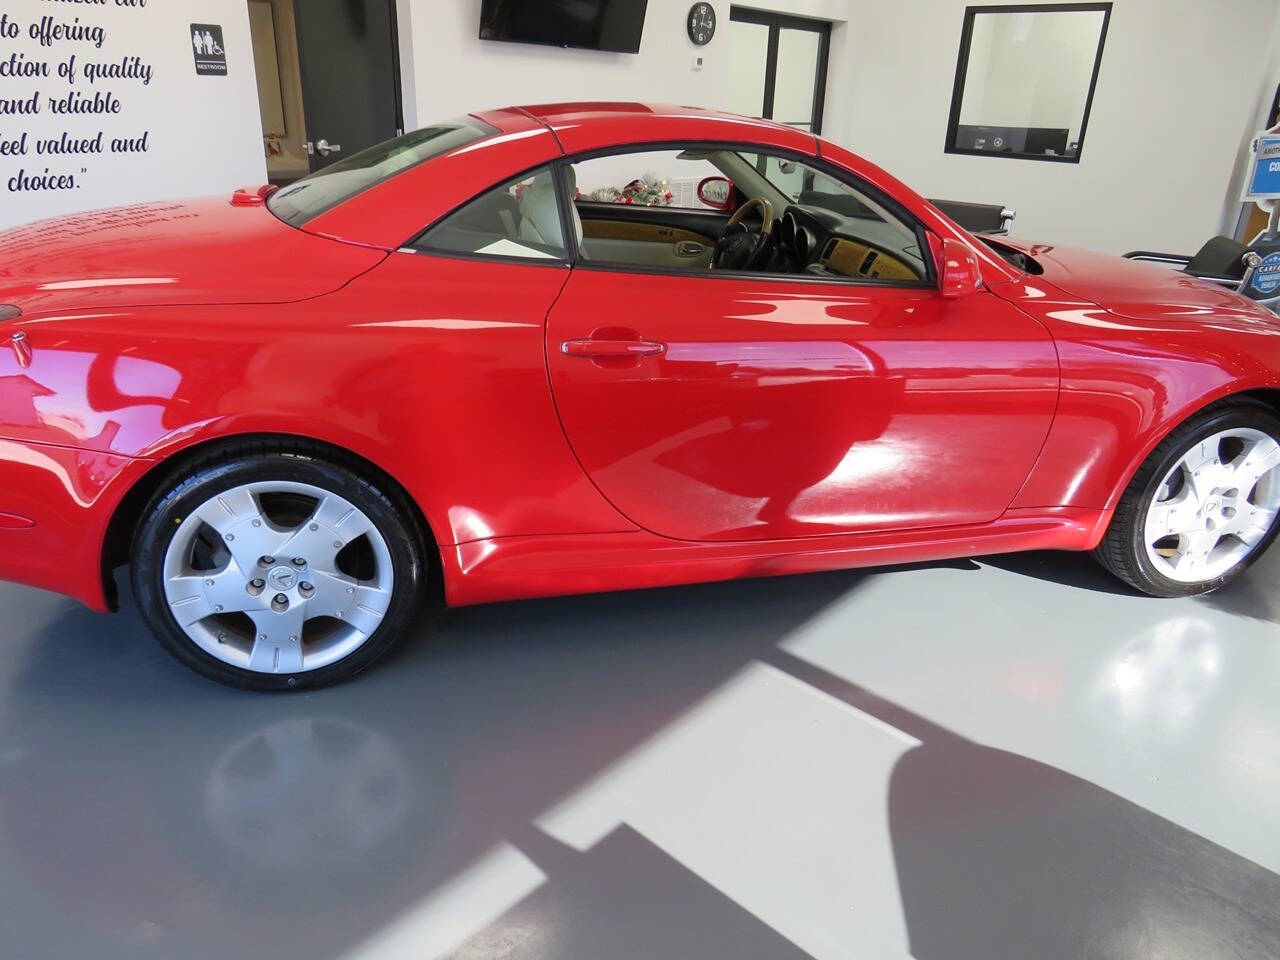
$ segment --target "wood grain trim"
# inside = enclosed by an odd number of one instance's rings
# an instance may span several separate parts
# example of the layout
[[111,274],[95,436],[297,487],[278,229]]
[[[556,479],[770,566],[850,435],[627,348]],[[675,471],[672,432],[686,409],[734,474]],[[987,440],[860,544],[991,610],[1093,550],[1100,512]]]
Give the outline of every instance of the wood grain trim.
[[602,239],[671,244],[688,241],[711,245],[715,242],[707,236],[692,231],[653,224],[605,220],[591,220],[583,219],[584,237],[592,239]]
[[[824,263],[829,271],[848,277],[873,278],[891,280],[919,281],[922,276],[904,263],[886,252],[857,242],[837,238],[829,256],[824,252]],[[874,261],[864,270],[863,265],[869,253],[875,253]]]

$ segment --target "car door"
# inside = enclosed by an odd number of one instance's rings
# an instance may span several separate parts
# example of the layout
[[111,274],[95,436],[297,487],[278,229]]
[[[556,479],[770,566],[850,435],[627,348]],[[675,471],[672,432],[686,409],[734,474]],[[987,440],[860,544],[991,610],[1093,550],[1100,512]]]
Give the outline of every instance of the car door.
[[945,299],[934,289],[823,279],[720,274],[676,275],[579,261],[547,318],[547,356],[553,393],[566,435],[588,475],[605,497],[637,525],[663,536],[685,540],[773,540],[857,531],[895,530],[990,522],[1004,511],[1026,478],[1046,436],[1057,401],[1058,367],[1052,339],[1036,321],[985,290],[960,299]]

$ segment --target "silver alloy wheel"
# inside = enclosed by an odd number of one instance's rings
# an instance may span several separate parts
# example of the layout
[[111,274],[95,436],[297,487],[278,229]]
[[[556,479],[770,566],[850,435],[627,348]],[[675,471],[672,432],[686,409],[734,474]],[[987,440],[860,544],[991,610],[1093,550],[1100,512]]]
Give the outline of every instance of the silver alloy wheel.
[[266,674],[290,674],[318,669],[350,655],[375,633],[390,605],[393,585],[392,555],[382,534],[360,509],[336,494],[308,484],[268,481],[241,485],[213,497],[181,521],[166,552],[163,569],[165,598],[177,623],[201,649],[231,666]]
[[1192,446],[1164,476],[1144,520],[1144,541],[1149,559],[1162,576],[1181,583],[1202,583],[1222,577],[1243,561],[1267,535],[1280,507],[1280,443],[1264,432],[1249,428],[1233,428],[1219,432]]

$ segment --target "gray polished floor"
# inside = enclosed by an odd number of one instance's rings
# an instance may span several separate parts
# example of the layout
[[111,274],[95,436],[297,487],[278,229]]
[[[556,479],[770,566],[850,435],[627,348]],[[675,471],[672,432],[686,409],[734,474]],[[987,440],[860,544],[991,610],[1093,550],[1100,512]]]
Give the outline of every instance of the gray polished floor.
[[347,686],[300,696],[259,696],[218,688],[173,665],[143,631],[135,610],[104,618],[50,594],[0,586],[0,954],[7,957],[181,958],[647,958],[1131,958],[1276,957],[1280,948],[1280,548],[1230,589],[1205,600],[1157,601],[1129,594],[1080,556],[1039,554],[957,563],[509,604],[444,613],[390,661]]

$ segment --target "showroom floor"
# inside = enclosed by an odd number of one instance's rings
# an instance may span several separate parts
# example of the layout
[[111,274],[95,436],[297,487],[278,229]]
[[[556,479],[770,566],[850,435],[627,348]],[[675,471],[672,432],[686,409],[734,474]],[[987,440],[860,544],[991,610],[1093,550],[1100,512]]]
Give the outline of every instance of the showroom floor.
[[49,957],[498,958],[916,957],[920,960],[1260,957],[1280,954],[1280,743],[1280,548],[1229,590],[1204,600],[1158,601],[1128,594],[1081,556],[1047,554],[502,605],[449,612],[391,660],[346,686],[306,695],[266,697],[219,688],[173,665],[145,633],[134,610],[103,618],[57,596],[0,586],[6,653],[0,661],[0,939],[5,957]]

